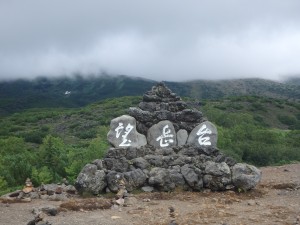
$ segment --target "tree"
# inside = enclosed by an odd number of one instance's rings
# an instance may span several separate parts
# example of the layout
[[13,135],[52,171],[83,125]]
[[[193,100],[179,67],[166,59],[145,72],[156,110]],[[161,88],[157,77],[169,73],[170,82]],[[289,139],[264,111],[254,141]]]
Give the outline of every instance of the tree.
[[27,146],[22,138],[12,137],[4,139],[0,139],[0,144],[1,148],[0,153],[1,153],[0,162],[0,176],[6,182],[9,187],[13,187],[18,186],[24,184],[27,177],[30,177],[31,173],[31,165],[35,164],[36,159],[36,155],[31,153]]
[[44,166],[46,166],[49,170],[52,175],[53,179],[52,181],[60,181],[60,179],[66,176],[65,168],[67,161],[66,148],[61,138],[50,136],[52,135],[47,135],[43,140],[43,142],[39,149],[40,151],[40,169]]

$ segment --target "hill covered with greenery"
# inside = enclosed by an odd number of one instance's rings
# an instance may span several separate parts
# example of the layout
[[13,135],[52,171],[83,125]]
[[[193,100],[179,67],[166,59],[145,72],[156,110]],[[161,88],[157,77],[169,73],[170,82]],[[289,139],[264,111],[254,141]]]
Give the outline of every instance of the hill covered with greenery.
[[[83,77],[78,75],[73,77],[68,77],[48,78],[42,77],[31,80],[26,80],[4,81],[0,82],[0,115],[4,115],[32,108],[55,108],[59,107],[68,108],[72,108],[81,107],[104,99],[125,96],[139,96],[152,88],[156,81],[130,77],[126,76],[99,76]],[[202,80],[187,82],[165,82],[177,95],[200,99],[216,99],[233,96],[241,96],[256,95],[275,98],[288,99],[291,101],[299,101],[300,97],[300,88],[292,82],[288,84],[259,79],[239,79],[235,80],[213,81]]]
[[[85,164],[104,155],[109,146],[106,137],[111,119],[126,113],[128,107],[137,105],[141,101],[141,96],[134,96],[107,99],[79,108],[33,108],[1,116],[0,121],[0,193],[22,185],[27,177],[31,177],[35,185],[45,182],[58,182],[65,176],[71,183],[75,179],[79,172]],[[287,100],[253,96],[240,96],[220,99],[204,99],[200,101],[190,98],[184,98],[189,106],[201,110],[208,119],[217,125],[219,134],[218,147],[227,154],[232,155],[237,161],[242,161],[260,166],[287,163],[293,161],[300,161],[300,104],[296,102]]]

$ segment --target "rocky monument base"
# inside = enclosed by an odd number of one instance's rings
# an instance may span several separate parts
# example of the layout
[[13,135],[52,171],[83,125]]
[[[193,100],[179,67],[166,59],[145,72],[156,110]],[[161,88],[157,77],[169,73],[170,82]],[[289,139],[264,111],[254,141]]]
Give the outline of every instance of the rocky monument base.
[[117,192],[119,180],[125,180],[126,190],[131,191],[141,188],[145,190],[171,191],[178,187],[185,190],[200,191],[204,188],[208,188],[214,191],[222,191],[236,188],[244,190],[249,190],[255,187],[261,178],[261,171],[253,166],[241,163],[237,163],[231,158],[224,155],[217,147],[217,129],[213,124],[205,119],[200,111],[188,108],[186,103],[162,83],[159,83],[143,96],[143,100],[138,107],[133,107],[128,110],[128,115],[123,115],[111,121],[110,130],[107,137],[113,147],[108,150],[106,155],[102,160],[98,159],[85,166],[78,176],[75,185],[79,193],[86,192],[97,194],[104,192]]

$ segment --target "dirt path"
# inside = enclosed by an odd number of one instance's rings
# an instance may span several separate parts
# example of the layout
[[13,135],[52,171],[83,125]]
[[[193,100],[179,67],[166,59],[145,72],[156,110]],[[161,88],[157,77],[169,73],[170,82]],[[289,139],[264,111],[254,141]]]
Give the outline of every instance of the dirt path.
[[[300,163],[276,167],[262,167],[263,177],[261,182],[256,189],[246,193],[236,193],[231,191],[214,193],[206,191],[199,193],[185,192],[138,194],[134,195],[136,202],[131,206],[104,210],[84,211],[61,211],[57,216],[48,216],[44,219],[55,225],[141,225],[145,224],[153,225],[157,224],[168,225],[170,221],[169,210],[170,206],[174,207],[176,222],[181,225],[187,224],[192,225],[201,224],[236,225],[242,225],[255,224],[259,225],[292,224],[300,224]],[[62,202],[53,202],[41,200],[33,200],[32,202],[26,203],[16,203],[7,205],[0,202],[0,225],[26,225],[29,221],[33,219],[32,208],[50,205],[59,206]]]

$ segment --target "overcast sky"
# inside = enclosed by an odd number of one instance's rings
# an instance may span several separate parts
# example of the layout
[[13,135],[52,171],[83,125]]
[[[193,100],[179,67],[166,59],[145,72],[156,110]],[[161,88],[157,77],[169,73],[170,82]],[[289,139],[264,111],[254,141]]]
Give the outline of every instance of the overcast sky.
[[268,79],[279,80],[288,75],[300,75],[300,0],[153,0],[149,1],[135,0],[0,0],[0,79],[31,78],[42,75],[49,76],[70,75],[75,73],[90,74],[99,74],[104,72],[110,74],[122,74],[158,80],[180,81],[198,79],[220,79],[258,77]]

